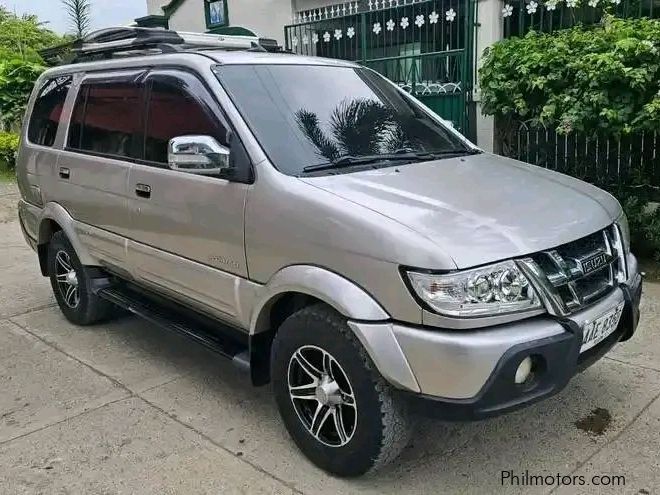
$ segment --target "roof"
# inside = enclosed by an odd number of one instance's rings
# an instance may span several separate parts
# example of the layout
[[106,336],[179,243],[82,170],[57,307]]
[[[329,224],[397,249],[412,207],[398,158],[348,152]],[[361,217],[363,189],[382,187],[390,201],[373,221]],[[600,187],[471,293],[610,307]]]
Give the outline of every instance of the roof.
[[222,64],[267,64],[290,65],[321,65],[343,67],[358,67],[356,63],[344,60],[310,56],[305,56],[283,53],[271,53],[240,51],[232,51],[215,50],[201,52]]
[[236,64],[291,65],[319,65],[339,67],[358,67],[357,63],[341,60],[280,53],[269,53],[238,51],[208,50],[191,50],[183,52],[164,54],[144,55],[63,65],[48,70],[44,73],[44,77],[52,77],[56,75],[65,74],[106,70],[113,71],[149,66],[172,65],[181,65],[202,68],[215,64],[232,65]]

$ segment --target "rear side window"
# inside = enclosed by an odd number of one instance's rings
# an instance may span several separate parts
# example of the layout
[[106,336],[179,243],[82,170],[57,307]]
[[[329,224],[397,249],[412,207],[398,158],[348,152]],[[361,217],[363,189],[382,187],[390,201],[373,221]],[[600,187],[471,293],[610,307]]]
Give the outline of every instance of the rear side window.
[[119,83],[86,84],[81,87],[72,116],[69,134],[69,148],[116,157],[140,158],[141,153],[142,101],[142,88],[139,84],[124,82]]
[[150,96],[150,101],[147,119],[145,147],[145,157],[148,161],[165,164],[168,162],[168,142],[175,137],[190,135],[205,135],[213,137],[222,145],[227,146],[227,131],[204,103],[191,95],[196,94],[202,95],[206,92],[202,88],[188,87],[188,84],[199,84],[195,81],[179,79],[172,77],[158,77],[153,80]]
[[34,144],[51,147],[54,143],[61,118],[65,101],[72,82],[72,76],[63,76],[48,80],[44,85],[39,92],[33,108],[28,127],[28,140]]

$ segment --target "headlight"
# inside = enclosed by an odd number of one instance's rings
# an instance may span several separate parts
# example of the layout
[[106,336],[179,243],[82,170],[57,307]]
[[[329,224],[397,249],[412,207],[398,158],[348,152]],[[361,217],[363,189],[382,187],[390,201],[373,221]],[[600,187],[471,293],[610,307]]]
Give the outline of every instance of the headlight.
[[616,222],[619,228],[622,239],[624,249],[625,253],[630,253],[630,230],[629,225],[626,214],[623,212]]
[[432,274],[410,271],[406,273],[415,292],[426,304],[439,313],[454,317],[469,317],[490,316],[525,311],[542,309],[541,301],[525,276],[513,261],[507,261],[481,268],[444,274]]

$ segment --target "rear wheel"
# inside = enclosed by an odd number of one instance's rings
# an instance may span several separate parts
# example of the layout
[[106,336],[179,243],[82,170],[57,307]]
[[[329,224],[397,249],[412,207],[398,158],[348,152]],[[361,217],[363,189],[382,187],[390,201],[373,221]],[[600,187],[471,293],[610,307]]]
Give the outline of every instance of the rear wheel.
[[90,325],[108,317],[112,306],[94,294],[91,289],[91,280],[89,269],[83,266],[63,231],[59,231],[54,234],[49,244],[48,253],[48,272],[55,297],[62,312],[70,322],[80,325]]
[[303,309],[289,317],[278,330],[272,348],[271,375],[277,404],[285,424],[295,443],[309,459],[324,470],[340,476],[358,476],[383,466],[395,458],[406,445],[409,435],[409,421],[405,405],[397,399],[394,392],[375,369],[365,350],[353,334],[343,317],[325,305],[315,305]]

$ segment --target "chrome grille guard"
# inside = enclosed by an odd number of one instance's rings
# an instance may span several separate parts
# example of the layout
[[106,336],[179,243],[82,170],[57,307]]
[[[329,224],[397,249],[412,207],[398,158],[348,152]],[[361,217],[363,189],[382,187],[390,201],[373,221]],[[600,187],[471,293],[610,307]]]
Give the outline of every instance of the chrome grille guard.
[[550,250],[543,251],[516,261],[534,287],[549,313],[556,316],[568,316],[596,302],[604,297],[619,284],[627,281],[627,268],[621,232],[615,224],[607,228],[583,238]]

